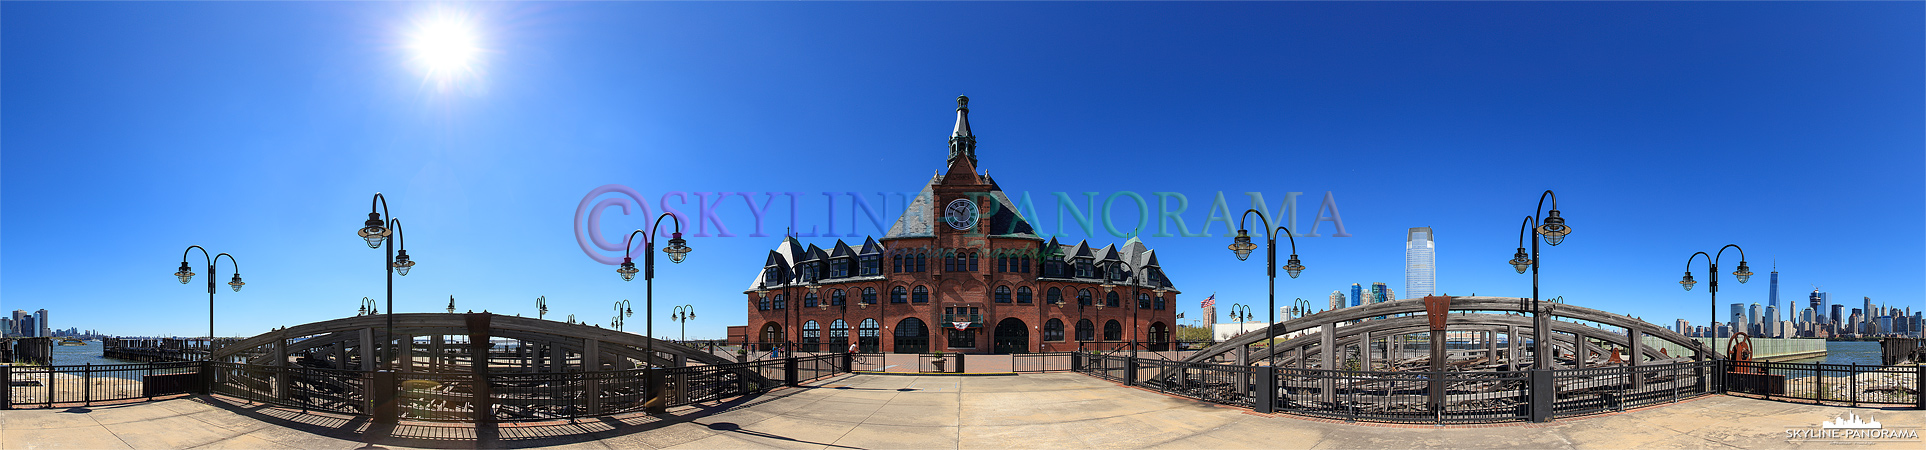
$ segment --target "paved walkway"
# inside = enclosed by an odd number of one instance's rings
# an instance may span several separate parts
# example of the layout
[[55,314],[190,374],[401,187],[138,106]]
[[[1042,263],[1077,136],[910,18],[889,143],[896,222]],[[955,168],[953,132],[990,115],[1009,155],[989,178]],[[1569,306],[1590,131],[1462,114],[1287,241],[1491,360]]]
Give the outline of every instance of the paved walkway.
[[[1077,374],[1038,374],[1021,376],[971,377],[848,375],[716,405],[676,408],[663,417],[635,416],[481,429],[450,424],[415,424],[389,428],[370,425],[365,419],[230,403],[223,398],[194,397],[148,403],[61,410],[0,411],[0,449],[118,449],[304,448],[309,449],[536,447],[601,449],[868,448],[1008,449],[1013,448],[1296,448],[1319,449],[1429,448],[1838,448],[1830,441],[1788,441],[1787,428],[1817,428],[1819,422],[1850,413],[1880,421],[1888,429],[1917,429],[1926,423],[1926,411],[1814,406],[1719,396],[1624,413],[1540,424],[1481,427],[1404,427],[1334,423],[1287,416],[1270,417],[1129,388]],[[1852,448],[1922,448],[1920,439],[1858,444]]]

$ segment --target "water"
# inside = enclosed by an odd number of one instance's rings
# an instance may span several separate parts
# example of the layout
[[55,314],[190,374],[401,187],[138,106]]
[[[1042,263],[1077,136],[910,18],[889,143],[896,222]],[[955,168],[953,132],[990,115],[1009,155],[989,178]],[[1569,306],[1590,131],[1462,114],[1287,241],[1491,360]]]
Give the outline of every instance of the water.
[[1783,361],[1794,363],[1816,363],[1846,365],[1851,364],[1875,366],[1881,365],[1881,348],[1879,343],[1875,341],[1830,341],[1826,343],[1827,355],[1822,358],[1813,358]]
[[87,346],[70,346],[54,345],[52,351],[52,365],[78,365],[89,364],[98,365],[139,363],[135,361],[115,359],[102,357],[102,344],[97,342],[88,342]]

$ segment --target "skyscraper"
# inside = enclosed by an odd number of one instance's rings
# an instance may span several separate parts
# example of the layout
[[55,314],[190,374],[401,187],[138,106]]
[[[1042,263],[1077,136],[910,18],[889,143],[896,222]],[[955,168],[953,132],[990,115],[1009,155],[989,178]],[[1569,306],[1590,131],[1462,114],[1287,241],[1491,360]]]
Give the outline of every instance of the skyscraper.
[[1350,306],[1360,306],[1364,298],[1363,293],[1362,286],[1356,282],[1351,285],[1351,295]]
[[1861,311],[1865,312],[1861,316],[1861,324],[1860,328],[1865,333],[1869,333],[1874,318],[1878,315],[1875,311],[1869,297],[1864,297]]
[[1776,270],[1776,261],[1775,268],[1770,274],[1770,281],[1768,305],[1774,313],[1770,320],[1774,324],[1783,318],[1776,314],[1785,311],[1781,306],[1779,297],[1778,284],[1778,273]]
[[1830,317],[1829,322],[1837,333],[1845,333],[1850,331],[1844,325],[1844,320],[1847,318],[1844,309],[1844,305],[1835,304],[1830,306]]
[[1744,330],[1747,324],[1744,307],[1744,303],[1732,303],[1730,306],[1730,317],[1729,326],[1734,332]]
[[1380,282],[1374,282],[1371,287],[1372,297],[1372,303],[1379,303],[1386,302],[1392,300],[1391,293],[1386,283]]
[[48,311],[45,309],[40,309],[35,312],[36,318],[36,323],[38,327],[34,336],[41,337],[51,337],[50,327],[48,325]]
[[1809,305],[1815,313],[1815,321],[1819,323],[1824,323],[1828,322],[1826,316],[1827,310],[1824,299],[1816,288],[1809,297]]
[[1335,290],[1329,295],[1329,310],[1335,310],[1344,308],[1346,298],[1342,292]]
[[1761,331],[1763,336],[1768,337],[1777,337],[1779,332],[1779,316],[1777,306],[1765,306],[1764,313],[1761,323]]
[[1763,328],[1761,321],[1762,317],[1761,310],[1761,305],[1757,303],[1751,303],[1748,311],[1745,331],[1750,335],[1760,335]]
[[1688,333],[1689,329],[1689,324],[1687,320],[1680,318],[1682,319],[1676,319],[1675,327],[1675,331],[1682,335],[1691,335]]
[[1407,298],[1420,298],[1435,294],[1435,248],[1434,235],[1430,227],[1415,227],[1408,230],[1406,247],[1405,286]]

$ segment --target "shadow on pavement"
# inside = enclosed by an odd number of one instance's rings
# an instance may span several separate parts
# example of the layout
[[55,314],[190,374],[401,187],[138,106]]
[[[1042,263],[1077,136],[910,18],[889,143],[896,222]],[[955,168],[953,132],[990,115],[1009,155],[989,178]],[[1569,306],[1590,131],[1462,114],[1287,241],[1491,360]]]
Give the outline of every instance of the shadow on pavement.
[[[285,428],[316,435],[365,443],[358,450],[374,450],[390,446],[450,449],[485,448],[528,448],[560,445],[611,438],[649,431],[722,413],[760,405],[805,391],[799,389],[784,389],[776,391],[745,395],[714,403],[691,405],[676,408],[663,415],[630,414],[545,422],[511,422],[495,424],[445,423],[407,421],[397,424],[375,424],[369,417],[304,411],[243,402],[230,398],[215,396],[197,396],[207,404],[234,414]],[[733,423],[721,422],[706,426],[710,429],[796,442],[804,442],[778,435],[742,430]],[[838,379],[833,377],[816,382],[823,383]],[[830,445],[825,443],[806,442],[815,445]]]

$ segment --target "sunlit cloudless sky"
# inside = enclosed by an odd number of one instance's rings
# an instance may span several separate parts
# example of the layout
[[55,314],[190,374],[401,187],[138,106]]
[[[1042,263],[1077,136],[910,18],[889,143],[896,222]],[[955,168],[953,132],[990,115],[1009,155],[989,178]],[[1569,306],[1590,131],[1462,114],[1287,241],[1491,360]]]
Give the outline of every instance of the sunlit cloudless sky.
[[[52,324],[126,335],[204,335],[208,321],[202,256],[189,256],[199,276],[185,287],[171,276],[188,244],[235,255],[248,287],[215,295],[216,334],[231,336],[352,315],[364,297],[385,299],[383,256],[356,236],[375,192],[384,192],[419,265],[393,285],[398,312],[441,312],[452,294],[459,309],[534,316],[534,298],[546,296],[551,314],[608,326],[613,301],[630,298],[638,311],[626,329],[643,329],[642,286],[585,255],[572,228],[579,201],[598,185],[628,185],[659,207],[663,192],[798,192],[800,228],[824,225],[827,192],[915,192],[942,168],[957,95],[969,95],[981,166],[1012,194],[1031,193],[1045,232],[1062,222],[1051,192],[1139,193],[1178,192],[1190,199],[1185,222],[1196,233],[1219,191],[1239,213],[1259,191],[1275,210],[1288,192],[1300,192],[1296,224],[1307,229],[1328,191],[1351,237],[1333,237],[1331,222],[1295,242],[1308,271],[1277,283],[1280,307],[1301,296],[1321,306],[1331,291],[1383,281],[1402,294],[1405,229],[1423,225],[1437,230],[1437,290],[1456,295],[1529,296],[1531,281],[1507,264],[1541,191],[1552,188],[1574,234],[1561,246],[1543,248],[1543,294],[1669,326],[1676,317],[1702,325],[1710,313],[1704,287],[1686,293],[1677,283],[1689,254],[1737,242],[1757,277],[1742,286],[1724,275],[1720,302],[1766,303],[1768,274],[1777,262],[1782,301],[1800,303],[1814,286],[1853,306],[1861,299],[1919,310],[1926,295],[1926,5],[1917,2],[1821,3],[477,3],[36,3],[0,2],[0,291],[0,309],[51,310]],[[720,214],[736,237],[691,237],[687,262],[657,267],[656,335],[677,337],[669,306],[694,305],[689,338],[715,338],[744,321],[745,289],[788,223],[788,199],[778,196],[760,238],[742,197],[724,199]],[[1203,237],[1144,237],[1177,287],[1186,325],[1213,291],[1220,303],[1264,304],[1263,261],[1236,261],[1221,220]],[[460,17],[473,29],[478,55],[461,77],[434,79],[421,69],[410,36],[436,17]],[[837,234],[882,235],[864,219],[838,198]],[[647,219],[610,209],[600,228],[616,242]],[[1066,225],[1064,240],[1118,243],[1099,223],[1094,237]],[[1135,207],[1113,213],[1123,228],[1135,227]],[[694,195],[669,205],[693,216]],[[1740,258],[1727,251],[1720,270],[1729,273]],[[886,224],[903,205],[890,195]]]

